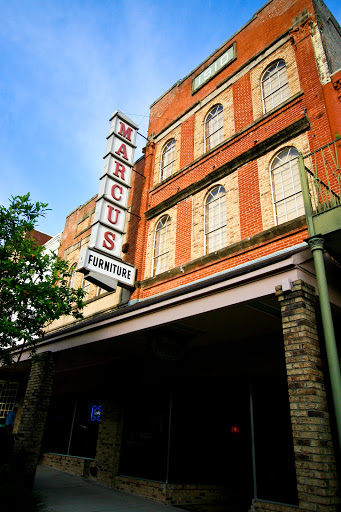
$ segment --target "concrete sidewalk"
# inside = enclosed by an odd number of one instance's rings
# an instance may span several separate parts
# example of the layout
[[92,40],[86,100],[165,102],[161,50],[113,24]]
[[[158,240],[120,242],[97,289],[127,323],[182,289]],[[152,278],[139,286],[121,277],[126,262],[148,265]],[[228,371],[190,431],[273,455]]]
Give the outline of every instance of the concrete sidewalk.
[[38,466],[35,481],[34,488],[43,498],[45,505],[44,512],[127,512],[131,511],[140,512],[180,512],[185,510],[179,508],[167,505],[163,505],[151,500],[133,495],[117,490],[108,488],[86,479],[43,466]]

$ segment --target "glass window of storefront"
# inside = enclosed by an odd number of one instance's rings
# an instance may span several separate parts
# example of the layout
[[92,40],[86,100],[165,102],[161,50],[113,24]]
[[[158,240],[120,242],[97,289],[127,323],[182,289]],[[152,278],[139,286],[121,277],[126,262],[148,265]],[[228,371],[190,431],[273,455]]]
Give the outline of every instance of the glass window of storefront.
[[78,399],[61,398],[54,399],[51,403],[47,424],[45,439],[45,451],[61,454],[81,457],[94,458],[96,450],[96,446],[98,433],[98,428],[100,421],[101,405],[100,401],[96,400],[80,398]]

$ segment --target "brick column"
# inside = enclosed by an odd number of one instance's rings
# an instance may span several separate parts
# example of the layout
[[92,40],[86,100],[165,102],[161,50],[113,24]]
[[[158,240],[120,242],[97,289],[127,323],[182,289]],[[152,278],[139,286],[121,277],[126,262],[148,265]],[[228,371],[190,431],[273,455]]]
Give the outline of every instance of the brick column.
[[95,459],[90,468],[90,474],[94,476],[98,482],[111,487],[114,485],[114,478],[118,475],[120,458],[123,420],[123,411],[120,404],[111,400],[105,400],[103,403],[101,419],[99,428]]
[[26,474],[28,482],[33,483],[37,465],[39,460],[46,419],[50,401],[55,372],[55,365],[52,352],[46,352],[41,356],[41,360],[33,362],[27,387],[14,447],[14,462],[17,468],[21,470]]
[[296,476],[300,510],[315,511],[326,511],[331,512],[336,510],[338,501],[337,476],[326,395],[319,343],[317,332],[315,310],[315,292],[313,287],[301,281],[294,281],[291,286],[291,291],[283,292],[280,286],[275,289],[281,308],[287,377],[288,383],[291,419],[295,456]]

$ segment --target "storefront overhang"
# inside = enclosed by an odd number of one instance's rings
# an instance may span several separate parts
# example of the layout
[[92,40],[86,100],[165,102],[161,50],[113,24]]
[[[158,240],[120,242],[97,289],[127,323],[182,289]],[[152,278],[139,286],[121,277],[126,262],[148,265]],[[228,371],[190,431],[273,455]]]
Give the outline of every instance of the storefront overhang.
[[[48,334],[37,346],[37,354],[47,351],[57,352],[65,350],[108,340],[113,341],[125,335],[130,335],[163,326],[208,312],[218,311],[228,307],[256,300],[266,296],[274,296],[276,286],[282,286],[283,290],[289,290],[291,282],[302,279],[316,288],[316,283],[311,252],[305,243],[300,245],[274,254],[270,257],[265,257],[220,273],[213,276],[150,298],[115,310],[99,317],[88,319],[73,326]],[[330,300],[336,306],[341,307],[341,295],[334,288],[330,287]],[[25,352],[20,360],[24,361],[29,358],[29,354]]]

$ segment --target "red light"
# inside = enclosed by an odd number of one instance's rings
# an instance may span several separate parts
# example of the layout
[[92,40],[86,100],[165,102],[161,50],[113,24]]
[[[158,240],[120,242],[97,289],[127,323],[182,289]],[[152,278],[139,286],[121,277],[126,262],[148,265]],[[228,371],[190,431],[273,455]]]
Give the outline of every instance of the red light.
[[238,433],[239,435],[239,427],[236,425],[232,425],[231,428],[231,433]]

